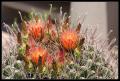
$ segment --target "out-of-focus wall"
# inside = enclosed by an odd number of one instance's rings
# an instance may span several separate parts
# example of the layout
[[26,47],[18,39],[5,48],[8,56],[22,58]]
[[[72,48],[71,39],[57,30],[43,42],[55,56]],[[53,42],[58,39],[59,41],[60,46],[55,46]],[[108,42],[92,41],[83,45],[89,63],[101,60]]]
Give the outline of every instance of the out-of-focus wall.
[[[118,22],[119,24],[118,20],[119,16],[118,15],[118,2],[107,2],[107,19],[108,31],[107,29],[108,33],[111,29],[113,30],[113,34],[109,36],[109,39],[112,40],[112,38],[116,37],[116,41],[117,40],[115,44],[118,45]],[[110,42],[110,41],[109,40],[109,42]]]
[[[106,2],[71,2],[71,17],[72,23],[73,23],[77,24],[77,18],[82,15],[82,14],[87,12],[87,15],[85,19],[82,27],[93,25],[93,27],[96,25],[98,25],[98,29],[99,33],[100,33],[104,34],[102,36],[102,38],[108,38],[111,39],[110,40],[115,37],[118,38],[118,34],[117,36],[118,30],[117,32],[118,26],[118,13],[117,15],[118,11],[118,7],[117,9],[118,5],[117,2],[108,2],[110,3]],[[110,29],[113,29],[113,33],[111,37],[113,37],[111,38],[110,38],[107,35]]]
[[[18,11],[20,11],[23,17],[28,15],[26,14],[31,11],[32,11],[33,8],[36,12],[40,12],[41,14],[46,13],[48,13],[50,9],[50,4],[52,4],[52,15],[53,13],[52,17],[53,16],[52,18],[55,18],[56,15],[58,18],[60,11],[60,7],[62,6],[63,13],[66,12],[69,14],[70,4],[70,2],[64,1],[65,2],[59,1],[46,1],[48,2],[44,1],[20,1],[14,2],[16,1],[11,2],[7,1],[9,2],[4,2],[3,0],[2,5],[2,17],[1,21],[7,23],[9,25],[11,25],[13,22],[15,17],[16,18],[17,18],[19,24],[21,22],[20,15],[19,17]],[[4,30],[6,29],[1,29]]]
[[[78,17],[82,15],[82,14],[86,15],[84,14],[87,13],[87,15],[85,19],[82,27],[87,27],[85,26],[90,27],[90,25],[94,27],[96,25],[100,26],[99,27],[98,31],[99,29],[99,32],[105,33],[104,34],[103,38],[104,36],[106,39],[107,35],[106,37],[107,31],[107,15],[106,6],[106,2],[72,2],[71,5],[71,10],[72,8],[71,13],[71,18],[72,22],[77,24],[77,21]],[[83,20],[81,19],[80,19],[81,21]]]

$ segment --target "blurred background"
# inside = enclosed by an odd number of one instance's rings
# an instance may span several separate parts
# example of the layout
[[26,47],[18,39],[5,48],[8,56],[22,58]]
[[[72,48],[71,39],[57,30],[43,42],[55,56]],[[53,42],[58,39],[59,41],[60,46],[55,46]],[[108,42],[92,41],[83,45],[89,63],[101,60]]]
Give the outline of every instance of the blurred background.
[[[96,23],[99,27],[98,28],[99,32],[104,34],[103,37],[103,38],[107,38],[106,37],[110,40],[108,42],[115,38],[117,39],[117,42],[114,44],[118,45],[118,13],[118,2],[68,2],[66,1],[62,2],[58,1],[56,2],[50,1],[46,2],[42,1],[43,2],[37,1],[24,1],[20,2],[16,1],[18,2],[2,2],[2,17],[1,21],[7,23],[9,25],[11,25],[16,17],[18,18],[18,22],[20,22],[20,17],[18,13],[18,10],[21,11],[22,15],[28,15],[26,14],[32,10],[30,9],[35,9],[36,11],[43,12],[48,12],[50,7],[49,3],[50,4],[52,4],[54,8],[53,11],[56,16],[59,15],[59,11],[61,6],[62,6],[63,13],[66,12],[67,12],[68,15],[71,15],[71,19],[72,23],[77,24],[77,21],[78,17],[85,13],[87,13],[87,15],[84,22],[83,27],[86,25],[96,25]],[[112,35],[108,36],[107,37],[108,32],[112,29],[113,31]],[[6,31],[3,27],[2,30],[2,32],[4,32]]]

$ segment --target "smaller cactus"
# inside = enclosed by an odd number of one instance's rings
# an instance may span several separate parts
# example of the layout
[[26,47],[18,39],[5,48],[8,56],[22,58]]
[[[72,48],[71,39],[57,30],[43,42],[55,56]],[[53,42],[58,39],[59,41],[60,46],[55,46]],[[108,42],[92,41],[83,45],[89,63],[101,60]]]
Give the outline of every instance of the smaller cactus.
[[44,28],[43,30],[44,26],[43,22],[39,19],[40,20],[36,19],[35,20],[33,19],[29,21],[27,21],[29,22],[25,24],[25,25],[27,29],[26,31],[29,31],[27,33],[32,36],[35,40],[39,40],[42,39],[44,32]]
[[72,30],[67,30],[63,32],[62,32],[60,37],[60,41],[64,48],[68,50],[75,49],[77,47],[78,41],[79,41],[78,36],[76,32]]
[[39,56],[42,57],[42,63],[43,65],[46,59],[47,53],[47,51],[42,48],[36,48],[32,51],[34,52],[31,52],[31,60],[37,64],[38,64]]

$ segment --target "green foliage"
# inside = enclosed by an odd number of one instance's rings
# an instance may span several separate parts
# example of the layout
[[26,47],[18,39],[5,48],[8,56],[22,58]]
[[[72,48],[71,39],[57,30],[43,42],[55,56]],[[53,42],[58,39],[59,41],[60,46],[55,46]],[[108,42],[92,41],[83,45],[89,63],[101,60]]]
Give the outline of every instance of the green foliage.
[[12,72],[9,66],[5,67],[5,69],[3,71],[3,75],[5,76],[9,76],[13,73]]
[[22,67],[22,62],[19,60],[18,59],[14,65],[15,68],[17,69],[21,69]]
[[80,54],[81,54],[80,50],[76,49],[75,48],[74,54],[77,60],[78,59],[80,58]]
[[22,35],[22,39],[25,44],[27,43],[28,38],[28,34],[27,34],[23,36]]

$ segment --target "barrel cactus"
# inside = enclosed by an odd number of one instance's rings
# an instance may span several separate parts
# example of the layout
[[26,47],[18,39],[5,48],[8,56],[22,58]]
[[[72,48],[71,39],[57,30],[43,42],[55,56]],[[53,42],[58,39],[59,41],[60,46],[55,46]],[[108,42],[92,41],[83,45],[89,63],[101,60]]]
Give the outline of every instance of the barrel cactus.
[[[28,20],[23,19],[20,12],[19,12],[21,19],[21,25],[19,25],[15,21],[12,25],[12,27],[8,26],[7,24],[3,23],[3,27],[7,29],[9,34],[11,35],[9,40],[14,40],[9,42],[8,42],[10,46],[8,56],[5,56],[5,49],[2,45],[2,78],[5,79],[116,79],[118,78],[117,74],[118,74],[116,70],[115,69],[117,65],[118,56],[115,50],[116,47],[114,46],[110,49],[112,43],[114,43],[113,39],[110,44],[106,44],[106,41],[104,40],[100,43],[99,41],[99,46],[96,46],[98,42],[94,41],[97,37],[95,37],[95,32],[97,31],[96,29],[92,29],[91,34],[90,33],[87,37],[89,29],[85,29],[84,31],[81,29],[82,25],[80,21],[76,27],[72,27],[70,23],[70,17],[60,14],[61,16],[60,20],[52,18],[52,13],[49,13],[46,17],[46,18],[41,16],[41,15],[34,13],[35,14],[30,14]],[[114,61],[114,64],[111,64],[110,59]],[[11,42],[15,43],[11,45]],[[19,29],[20,27],[21,26],[21,30]],[[114,57],[111,56],[114,54]]]

